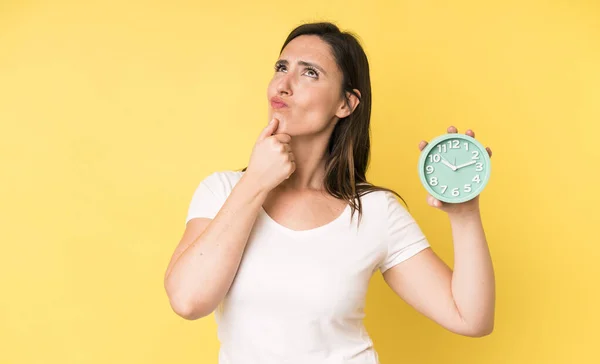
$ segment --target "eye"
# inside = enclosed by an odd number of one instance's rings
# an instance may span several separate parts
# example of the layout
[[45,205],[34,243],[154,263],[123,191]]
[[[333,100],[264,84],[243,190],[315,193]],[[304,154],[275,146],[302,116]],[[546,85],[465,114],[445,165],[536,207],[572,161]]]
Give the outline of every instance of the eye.
[[306,67],[307,73],[310,72],[311,72],[315,75],[313,76],[308,75],[310,76],[308,77],[317,78],[318,78],[319,74],[319,73],[315,68],[311,67]]
[[[320,75],[318,70],[313,67],[307,66],[305,69],[308,76],[312,78],[318,79],[319,75]],[[275,72],[285,71],[287,70],[285,65],[281,63],[276,63],[274,67]]]
[[281,71],[281,68],[285,68],[285,65],[281,64],[282,63],[277,63],[274,67],[275,71],[277,72]]

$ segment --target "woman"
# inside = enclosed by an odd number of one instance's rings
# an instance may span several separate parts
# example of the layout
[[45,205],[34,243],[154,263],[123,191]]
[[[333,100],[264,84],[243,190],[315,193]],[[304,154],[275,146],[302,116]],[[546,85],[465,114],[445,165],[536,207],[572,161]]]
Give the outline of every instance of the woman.
[[[369,132],[371,96],[368,60],[357,40],[330,23],[300,25],[288,37],[283,46],[267,91],[270,123],[260,134],[252,151],[248,167],[240,171],[217,171],[205,178],[194,193],[189,209],[184,233],[165,273],[165,286],[173,311],[187,319],[194,320],[216,311],[220,347],[219,364],[316,363],[378,363],[378,356],[362,322],[368,282],[375,271],[379,269],[392,290],[417,310],[446,328],[461,335],[482,336],[492,332],[494,311],[494,281],[492,265],[479,213],[478,198],[458,205],[445,205],[429,196],[429,204],[449,213],[455,245],[455,268],[454,272],[435,254],[416,222],[397,200],[393,191],[369,184],[365,177],[370,149]],[[421,150],[428,144],[423,141],[418,145]],[[447,132],[458,132],[452,126]]]

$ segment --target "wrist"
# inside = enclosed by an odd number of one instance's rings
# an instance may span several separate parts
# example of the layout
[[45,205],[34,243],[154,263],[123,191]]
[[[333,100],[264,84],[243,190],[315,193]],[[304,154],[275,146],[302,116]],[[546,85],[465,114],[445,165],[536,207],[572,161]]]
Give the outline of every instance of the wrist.
[[260,179],[254,177],[245,172],[240,179],[239,184],[251,195],[257,198],[261,198],[266,199],[266,197],[270,191],[269,189],[264,186],[260,183]]
[[472,207],[468,208],[458,209],[456,210],[448,213],[449,218],[454,221],[465,220],[475,220],[480,219],[481,215],[481,213],[479,207]]

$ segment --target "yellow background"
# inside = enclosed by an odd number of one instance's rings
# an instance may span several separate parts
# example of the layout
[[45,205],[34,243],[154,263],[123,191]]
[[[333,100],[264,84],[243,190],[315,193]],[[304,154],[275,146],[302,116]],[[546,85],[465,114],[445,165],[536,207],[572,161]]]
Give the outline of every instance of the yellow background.
[[244,168],[257,135],[267,122],[266,88],[280,47],[289,31],[304,21],[329,20],[358,34],[370,59],[373,89],[372,160],[368,175],[372,182],[396,189],[403,196],[437,252],[452,265],[452,243],[447,215],[426,205],[426,194],[417,177],[418,142],[445,133],[448,125],[475,129],[477,139],[493,150],[491,180],[481,198],[483,217],[497,275],[497,311],[495,332],[479,340],[451,334],[415,312],[392,293],[377,273],[368,294],[366,323],[383,363],[599,363],[598,263],[599,150],[595,144],[600,133],[600,5],[593,1],[334,1],[268,2],[146,1],[1,1],[0,5],[0,242],[0,363],[178,363],[216,363],[218,346],[213,315],[197,321],[184,321],[171,311],[163,286],[163,273],[180,235],[191,196],[201,178],[216,170]]

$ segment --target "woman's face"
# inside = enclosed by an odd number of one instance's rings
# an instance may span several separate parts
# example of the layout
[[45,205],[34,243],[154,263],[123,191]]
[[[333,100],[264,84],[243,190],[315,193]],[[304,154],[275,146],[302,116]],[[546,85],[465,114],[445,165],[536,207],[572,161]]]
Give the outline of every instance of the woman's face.
[[[284,49],[275,65],[275,73],[268,86],[267,93],[269,108],[269,120],[275,117],[279,119],[279,124],[276,134],[285,133],[294,136],[316,134],[321,132],[340,118],[346,117],[349,113],[348,109],[341,94],[342,75],[327,44],[317,36],[311,35],[303,35],[292,40]],[[279,98],[286,106],[272,102],[273,97]]]

